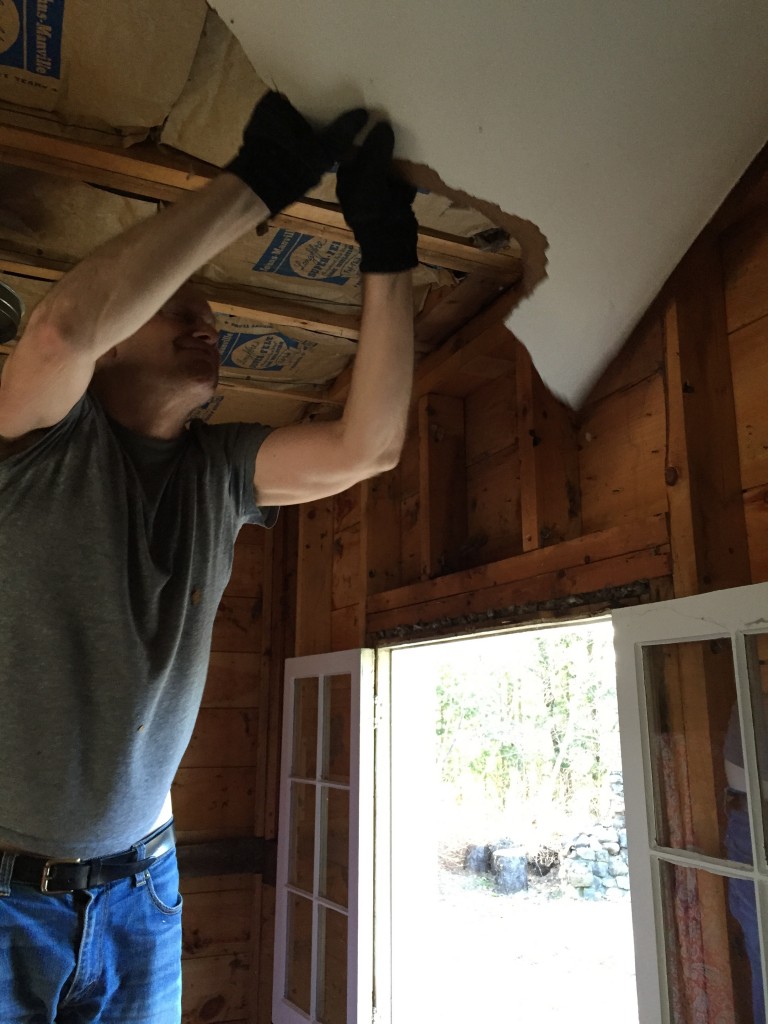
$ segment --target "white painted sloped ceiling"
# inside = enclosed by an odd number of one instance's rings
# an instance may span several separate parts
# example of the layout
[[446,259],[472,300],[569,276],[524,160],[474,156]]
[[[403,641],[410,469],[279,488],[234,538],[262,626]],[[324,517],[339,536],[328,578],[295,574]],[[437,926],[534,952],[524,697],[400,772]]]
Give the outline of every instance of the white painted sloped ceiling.
[[549,388],[575,407],[633,327],[675,265],[768,138],[768,1],[760,0],[459,0],[209,0],[242,44],[258,73],[313,118],[325,118],[360,102],[390,117],[398,134],[397,156],[433,167],[448,186],[497,204],[505,211],[535,223],[549,242],[547,277],[512,314],[508,325],[527,347]]

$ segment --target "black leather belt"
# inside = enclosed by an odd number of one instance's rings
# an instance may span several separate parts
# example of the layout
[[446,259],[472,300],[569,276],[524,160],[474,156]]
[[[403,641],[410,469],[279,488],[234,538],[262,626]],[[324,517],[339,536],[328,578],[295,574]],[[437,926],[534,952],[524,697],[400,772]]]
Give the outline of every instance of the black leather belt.
[[95,858],[87,860],[55,860],[21,853],[16,854],[11,877],[12,881],[35,885],[44,893],[54,894],[92,888],[140,873],[175,846],[174,824],[170,823],[142,842],[145,847],[145,855],[140,861],[135,848],[104,858]]

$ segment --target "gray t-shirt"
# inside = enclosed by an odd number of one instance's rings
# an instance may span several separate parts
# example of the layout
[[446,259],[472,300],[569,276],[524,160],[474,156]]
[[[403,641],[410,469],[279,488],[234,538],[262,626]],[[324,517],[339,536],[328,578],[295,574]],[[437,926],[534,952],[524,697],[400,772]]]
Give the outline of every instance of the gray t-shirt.
[[234,541],[243,522],[272,526],[277,511],[256,506],[252,480],[255,455],[269,428],[245,424],[207,425],[196,420],[177,441],[150,440],[135,435],[111,421],[95,398],[87,394],[61,423],[42,433],[29,448],[0,460],[0,842],[56,857],[94,857],[122,851],[147,833],[157,818],[193,729],[205,682],[214,616],[231,571]]

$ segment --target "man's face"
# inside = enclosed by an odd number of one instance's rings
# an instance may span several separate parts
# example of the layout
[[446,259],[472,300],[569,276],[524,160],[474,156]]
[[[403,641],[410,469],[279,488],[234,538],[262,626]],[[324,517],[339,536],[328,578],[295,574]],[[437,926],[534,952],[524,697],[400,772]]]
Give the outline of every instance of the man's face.
[[140,330],[117,346],[118,363],[137,371],[140,376],[149,375],[176,389],[189,389],[193,402],[204,401],[214,393],[219,373],[218,333],[214,316],[208,303],[200,297],[191,285],[183,285]]

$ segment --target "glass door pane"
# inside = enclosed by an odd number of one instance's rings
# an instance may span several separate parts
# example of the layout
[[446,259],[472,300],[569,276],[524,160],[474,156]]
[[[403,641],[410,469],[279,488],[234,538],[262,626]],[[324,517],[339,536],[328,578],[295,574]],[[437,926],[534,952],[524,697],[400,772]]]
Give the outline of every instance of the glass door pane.
[[313,908],[312,901],[291,893],[288,900],[288,925],[287,929],[285,998],[291,1003],[307,1014],[310,1014],[311,998],[312,954],[312,924]]
[[288,880],[291,885],[310,895],[314,892],[314,869],[316,802],[316,787],[308,784],[291,782],[291,835],[289,853],[289,863]]
[[[740,1024],[764,1024],[763,984],[759,958],[754,883],[747,879],[726,878],[706,871],[661,862],[660,875],[664,926],[666,968],[670,1013],[673,1024],[733,1022]],[[740,922],[751,920],[751,925],[745,930]]]
[[317,771],[317,749],[319,682],[318,678],[295,679],[292,774],[302,778],[315,779]]
[[351,696],[351,679],[349,675],[336,675],[326,678],[324,693],[325,709],[323,747],[323,778],[328,781],[348,784],[350,779]]
[[318,1001],[318,1019],[324,1024],[346,1024],[348,940],[348,920],[346,916],[329,909],[321,907],[321,922],[320,963],[318,973],[321,985]]
[[733,759],[743,764],[743,750],[739,731],[732,646],[729,637],[662,644],[643,648],[654,802],[656,841],[660,846],[721,858],[727,858],[725,797],[728,786],[726,767],[726,742]]
[[342,907],[346,908],[348,900],[349,836],[349,792],[346,790],[326,788],[324,792],[323,831],[324,840],[321,866],[320,895]]

